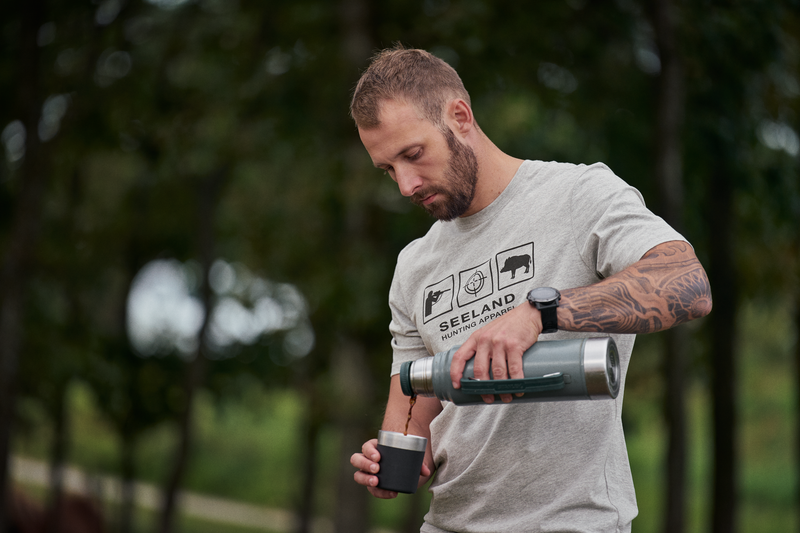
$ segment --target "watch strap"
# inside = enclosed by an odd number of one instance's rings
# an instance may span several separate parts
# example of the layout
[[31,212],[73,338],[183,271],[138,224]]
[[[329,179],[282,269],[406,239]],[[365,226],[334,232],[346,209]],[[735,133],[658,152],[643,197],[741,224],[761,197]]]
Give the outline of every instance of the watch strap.
[[557,309],[558,307],[557,303],[548,304],[536,304],[541,314],[542,326],[542,333],[553,333],[558,331]]

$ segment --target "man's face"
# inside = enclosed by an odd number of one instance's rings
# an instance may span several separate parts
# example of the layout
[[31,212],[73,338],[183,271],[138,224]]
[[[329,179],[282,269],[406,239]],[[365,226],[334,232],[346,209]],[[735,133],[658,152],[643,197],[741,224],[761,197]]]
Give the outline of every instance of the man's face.
[[[432,217],[443,221],[450,221],[464,214],[469,208],[474,198],[477,181],[477,172],[478,168],[477,159],[472,148],[462,143],[457,139],[452,131],[448,129],[444,135],[450,154],[444,174],[445,182],[440,185],[431,185],[429,189],[413,194],[411,198],[412,202],[425,208]],[[435,193],[441,195],[441,201],[431,203],[427,205],[423,203],[423,199]]]
[[477,159],[472,148],[459,141],[450,129],[444,134],[428,120],[422,117],[412,105],[392,100],[382,103],[380,116],[381,122],[378,127],[359,131],[360,136],[376,167],[383,169],[396,181],[402,194],[410,198],[412,202],[423,207],[434,217],[440,220],[450,220],[468,213],[475,194],[478,166]]

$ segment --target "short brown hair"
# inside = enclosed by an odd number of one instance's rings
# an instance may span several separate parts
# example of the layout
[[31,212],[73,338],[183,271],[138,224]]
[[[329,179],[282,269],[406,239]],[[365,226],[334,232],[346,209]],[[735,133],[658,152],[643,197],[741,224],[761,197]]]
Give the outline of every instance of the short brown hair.
[[446,103],[453,98],[461,98],[471,105],[469,96],[457,72],[444,61],[426,51],[418,49],[406,49],[399,44],[394,47],[377,53],[355,87],[350,107],[350,113],[358,127],[367,129],[379,126],[380,103],[384,100],[397,99],[404,100],[413,105],[429,120],[440,129],[444,128],[442,113]]

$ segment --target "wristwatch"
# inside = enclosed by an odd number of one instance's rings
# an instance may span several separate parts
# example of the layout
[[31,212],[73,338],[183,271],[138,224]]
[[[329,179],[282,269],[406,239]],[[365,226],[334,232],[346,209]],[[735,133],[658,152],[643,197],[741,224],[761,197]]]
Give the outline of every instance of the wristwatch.
[[552,333],[558,331],[557,310],[561,295],[557,289],[550,287],[539,287],[530,291],[527,296],[529,303],[540,311],[543,328],[541,333]]

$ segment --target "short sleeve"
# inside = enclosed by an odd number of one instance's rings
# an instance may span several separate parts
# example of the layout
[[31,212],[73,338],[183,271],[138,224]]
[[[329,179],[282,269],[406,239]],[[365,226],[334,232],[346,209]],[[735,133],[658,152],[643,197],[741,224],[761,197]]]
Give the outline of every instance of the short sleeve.
[[637,261],[650,249],[662,243],[677,240],[685,241],[684,237],[646,207],[642,196],[637,189],[627,184],[603,164],[595,164],[588,167],[576,182],[572,192],[571,205],[572,234],[583,261],[601,277],[609,277]]
[[389,294],[389,302],[392,318],[389,328],[392,335],[391,345],[393,352],[393,360],[391,370],[391,375],[398,374],[402,363],[406,361],[411,361],[431,355],[421,337],[406,301],[405,295],[403,291],[398,267],[395,271]]

